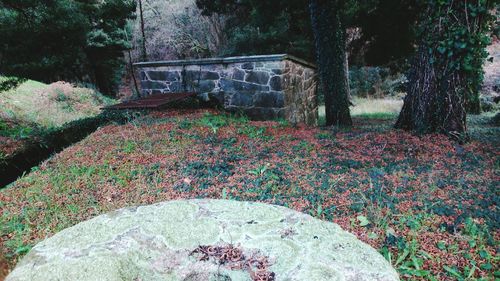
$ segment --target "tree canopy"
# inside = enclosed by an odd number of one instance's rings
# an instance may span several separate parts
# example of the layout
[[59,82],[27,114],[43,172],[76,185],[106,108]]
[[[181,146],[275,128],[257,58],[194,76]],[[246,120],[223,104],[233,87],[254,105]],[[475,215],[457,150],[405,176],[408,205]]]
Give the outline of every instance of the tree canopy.
[[229,38],[228,47],[225,53],[232,54],[283,53],[288,53],[309,59],[314,58],[312,35],[307,0],[282,0],[270,1],[248,0],[237,1],[235,0],[197,0],[197,5],[203,10],[205,14],[219,13],[228,15],[228,25]]
[[[206,14],[219,13],[229,15],[229,47],[226,53],[232,54],[288,53],[312,60],[315,58],[311,20],[308,0],[286,0],[270,1],[248,0],[196,0],[197,4]],[[365,0],[359,1],[349,0],[343,5],[342,14],[346,28],[358,28],[362,30],[362,34],[352,42],[351,55],[353,63],[373,65],[397,65],[393,62],[404,61],[414,50],[414,32],[413,28],[417,9],[416,0],[390,0],[386,1],[372,0]]]
[[134,16],[135,8],[135,0],[108,0],[104,1],[90,0],[55,0],[51,1],[37,0],[0,0],[0,70],[4,74],[14,75],[44,81],[64,80],[88,82],[96,83],[99,89],[107,93],[111,93],[116,85],[115,76],[121,65],[119,61],[122,56],[122,51],[129,47],[126,39],[125,30],[126,20]]

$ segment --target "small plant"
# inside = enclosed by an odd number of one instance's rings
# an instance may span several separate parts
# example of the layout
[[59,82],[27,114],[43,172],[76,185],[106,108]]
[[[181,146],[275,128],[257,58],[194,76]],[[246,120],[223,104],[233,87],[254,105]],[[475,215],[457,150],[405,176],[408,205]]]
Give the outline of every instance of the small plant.
[[293,145],[293,150],[298,153],[303,153],[305,152],[310,153],[314,150],[314,146],[312,146],[309,142],[305,141],[300,141],[300,143],[294,146]]
[[137,146],[137,144],[133,141],[129,140],[128,139],[125,143],[123,150],[126,153],[131,153],[135,151]]
[[248,173],[252,175],[261,176],[267,171],[270,165],[271,164],[268,164],[264,165],[252,170],[249,170]]
[[206,114],[199,120],[199,124],[202,126],[209,127],[212,131],[213,134],[217,134],[217,133],[220,128],[228,125],[228,122],[227,117],[220,115],[216,115]]
[[270,140],[274,137],[265,135],[266,129],[265,127],[259,127],[247,125],[242,127],[238,129],[238,133],[241,134],[245,135],[252,139],[258,139],[263,140],[265,141]]
[[321,132],[317,134],[316,133],[316,138],[320,140],[326,140],[333,139],[333,134],[330,132],[325,131]]
[[381,251],[382,254],[403,276],[412,278],[413,277],[425,277],[431,280],[436,280],[432,279],[430,271],[422,269],[423,264],[425,259],[431,258],[431,256],[423,251],[419,251],[419,245],[415,239],[408,243],[402,239],[398,244],[396,254],[397,255],[393,256],[387,247],[383,247]]
[[191,129],[193,125],[193,122],[189,119],[184,119],[180,121],[179,122],[179,129]]
[[472,267],[466,267],[462,273],[456,266],[450,267],[445,265],[443,268],[444,272],[446,272],[450,277],[454,277],[458,280],[472,280],[477,269],[477,268],[474,261],[471,262],[475,264],[473,264]]

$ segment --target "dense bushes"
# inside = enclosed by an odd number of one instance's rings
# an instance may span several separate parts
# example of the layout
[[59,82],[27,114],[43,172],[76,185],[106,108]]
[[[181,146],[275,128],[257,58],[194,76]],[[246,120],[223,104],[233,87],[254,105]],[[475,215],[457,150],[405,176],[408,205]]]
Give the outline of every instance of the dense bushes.
[[59,80],[94,82],[103,93],[111,94],[116,88],[116,73],[120,71],[122,51],[130,46],[126,40],[125,27],[128,18],[133,16],[135,9],[135,0],[108,0],[104,1],[64,0],[45,1],[41,0],[0,0],[0,67],[1,73],[47,82],[51,82]]
[[389,68],[375,67],[352,67],[350,70],[350,87],[352,96],[363,97],[376,97],[378,98],[386,96],[394,96],[405,91],[404,87],[407,81],[405,75],[399,74],[391,74]]
[[[139,16],[133,25],[133,34],[132,38],[134,49],[132,56],[134,61],[139,61],[146,60],[153,61],[178,59],[211,57],[220,55],[226,40],[225,17],[220,15],[205,16],[201,14],[201,10],[197,8],[194,0],[175,0],[171,1],[157,0],[149,0],[142,5],[143,22],[142,23]],[[142,32],[142,26],[144,29],[144,39]]]

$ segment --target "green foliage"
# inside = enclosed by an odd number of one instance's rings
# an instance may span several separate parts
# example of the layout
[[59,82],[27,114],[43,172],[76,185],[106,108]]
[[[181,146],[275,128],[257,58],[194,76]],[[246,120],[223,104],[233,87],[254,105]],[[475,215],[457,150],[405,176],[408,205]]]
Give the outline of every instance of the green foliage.
[[266,135],[266,127],[258,127],[250,125],[242,127],[241,128],[237,130],[239,134],[247,135],[249,138],[254,139],[258,139],[262,140],[267,141],[272,139],[272,136],[270,136]]
[[123,152],[129,154],[127,153],[131,153],[135,151],[137,147],[137,145],[134,141],[128,140],[127,140],[124,145]]
[[[402,276],[412,279],[416,277],[425,277],[429,280],[437,280],[431,276],[430,277],[431,272],[422,268],[425,260],[433,258],[429,254],[421,250],[420,251],[420,246],[416,240],[409,241],[408,243],[405,239],[401,239],[396,242],[397,249],[395,253],[391,253],[387,247],[384,247],[380,250],[382,254],[398,271]],[[388,236],[393,235],[391,234],[387,234]]]
[[365,216],[357,216],[357,219],[359,223],[359,226],[364,227],[368,226],[370,223],[369,219]]
[[419,36],[431,55],[431,63],[438,69],[443,69],[438,79],[449,79],[450,73],[456,73],[464,80],[456,91],[466,100],[466,107],[470,113],[480,113],[479,93],[483,80],[483,64],[488,55],[486,48],[490,43],[489,35],[495,17],[491,14],[492,1],[481,0],[477,1],[456,1],[448,0],[432,1],[425,1],[425,12],[422,16],[418,32]]
[[0,121],[0,136],[13,138],[16,139],[24,139],[29,137],[35,129],[30,127],[19,125],[15,125],[9,126],[5,121],[1,120]]
[[212,131],[213,134],[217,134],[217,133],[220,128],[228,125],[227,118],[221,115],[215,115],[207,114],[203,116],[203,117],[199,122],[201,126],[209,127]]
[[400,74],[390,75],[390,68],[374,67],[351,67],[349,71],[350,85],[351,95],[358,97],[374,97],[378,98],[387,96],[395,96],[399,93],[404,92],[404,86],[407,81],[404,75]]
[[0,32],[2,36],[0,40],[0,67],[6,74],[29,78],[41,81],[50,82],[61,79],[96,83],[101,91],[108,94],[113,92],[115,88],[114,74],[120,70],[121,64],[122,51],[130,47],[125,39],[124,27],[127,19],[132,17],[135,10],[135,1],[129,0],[83,1],[59,0],[53,1],[31,0],[0,0]]

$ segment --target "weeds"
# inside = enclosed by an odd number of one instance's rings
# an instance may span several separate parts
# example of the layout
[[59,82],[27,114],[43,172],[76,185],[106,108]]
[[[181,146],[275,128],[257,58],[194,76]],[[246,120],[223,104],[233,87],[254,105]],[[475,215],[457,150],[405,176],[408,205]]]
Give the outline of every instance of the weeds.
[[199,120],[199,124],[206,127],[210,128],[213,134],[217,134],[217,133],[220,128],[228,125],[228,121],[227,118],[221,115],[216,115],[206,114]]

